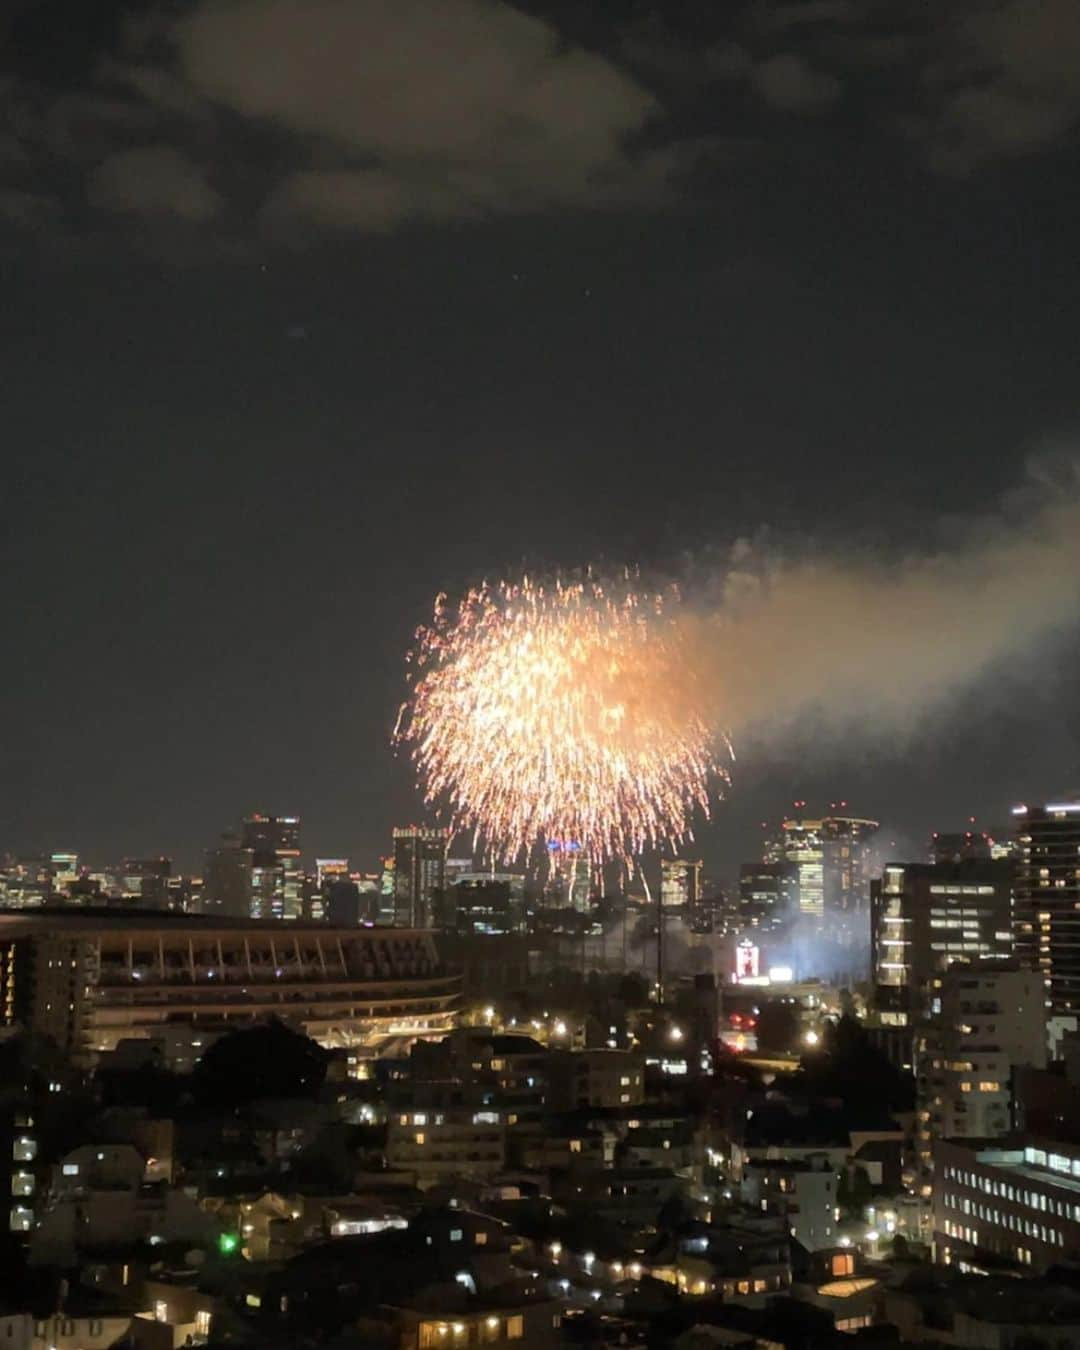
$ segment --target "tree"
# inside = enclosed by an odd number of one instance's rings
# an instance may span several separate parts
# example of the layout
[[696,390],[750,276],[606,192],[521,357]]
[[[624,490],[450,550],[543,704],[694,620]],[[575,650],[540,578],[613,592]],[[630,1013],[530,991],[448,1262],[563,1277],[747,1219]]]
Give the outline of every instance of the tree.
[[838,1207],[851,1218],[861,1218],[872,1197],[872,1188],[868,1173],[863,1167],[856,1163],[849,1163],[840,1173],[837,1196]]
[[799,1074],[792,1086],[819,1097],[836,1097],[844,1100],[878,1104],[886,1111],[909,1111],[914,1101],[914,1080],[901,1072],[871,1045],[858,1019],[843,1015],[835,1024],[826,1025],[822,1046],[812,1054],[804,1056]]
[[647,1006],[649,999],[649,983],[644,976],[636,972],[627,972],[620,977],[617,988],[617,997],[626,1007],[635,1009]]
[[196,1098],[201,1104],[217,1106],[239,1106],[260,1098],[313,1098],[318,1095],[326,1075],[329,1056],[313,1040],[290,1029],[276,1018],[267,1023],[223,1036],[211,1046],[197,1063],[191,1077],[191,1087]]
[[796,1048],[799,1034],[799,1018],[792,1004],[779,1000],[773,1000],[762,1005],[758,1017],[756,1031],[757,1041],[761,1048],[777,1052],[788,1052]]

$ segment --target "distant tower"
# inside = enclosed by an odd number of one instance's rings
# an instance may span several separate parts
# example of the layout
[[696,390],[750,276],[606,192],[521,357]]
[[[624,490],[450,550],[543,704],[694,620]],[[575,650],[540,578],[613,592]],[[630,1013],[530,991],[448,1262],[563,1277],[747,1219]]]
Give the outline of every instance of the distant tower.
[[824,912],[825,875],[824,870],[825,851],[822,834],[824,821],[818,820],[789,818],[783,821],[779,837],[767,850],[766,862],[788,862],[795,867],[797,908],[802,915],[820,918]]
[[839,914],[861,911],[865,913],[869,904],[869,886],[873,870],[873,842],[880,828],[879,822],[845,815],[832,815],[822,820],[821,833],[823,852],[824,905],[826,913]]
[[255,918],[296,919],[301,917],[303,900],[299,837],[300,817],[254,814],[243,821],[242,846],[252,853],[252,889],[251,916]]
[[229,831],[223,835],[218,847],[207,852],[206,856],[202,903],[204,912],[230,918],[250,918],[252,903],[252,851],[243,847],[240,836]]
[[395,923],[400,926],[424,928],[432,922],[434,898],[445,890],[445,864],[450,832],[444,828],[429,828],[412,826],[394,828],[394,877]]

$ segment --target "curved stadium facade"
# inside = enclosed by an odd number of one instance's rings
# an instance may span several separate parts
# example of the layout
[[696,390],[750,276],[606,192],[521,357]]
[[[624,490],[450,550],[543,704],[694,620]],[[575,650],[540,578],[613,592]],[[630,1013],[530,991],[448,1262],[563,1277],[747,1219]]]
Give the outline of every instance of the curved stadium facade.
[[326,1046],[375,1046],[392,1039],[443,1035],[452,1026],[460,995],[460,978],[441,964],[433,933],[425,930],[339,927],[295,922],[245,921],[167,913],[62,908],[0,912],[0,1024],[18,1023],[53,1040],[75,1058],[87,1063],[128,1038],[151,1037],[179,1025],[214,1034],[276,1015]]

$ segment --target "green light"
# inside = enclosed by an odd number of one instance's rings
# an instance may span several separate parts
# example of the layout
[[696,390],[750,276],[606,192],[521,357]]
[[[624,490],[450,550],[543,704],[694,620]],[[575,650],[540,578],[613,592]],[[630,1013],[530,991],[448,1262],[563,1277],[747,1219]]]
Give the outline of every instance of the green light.
[[219,1251],[224,1255],[229,1255],[233,1253],[238,1249],[240,1240],[236,1234],[230,1233],[222,1233],[218,1238]]

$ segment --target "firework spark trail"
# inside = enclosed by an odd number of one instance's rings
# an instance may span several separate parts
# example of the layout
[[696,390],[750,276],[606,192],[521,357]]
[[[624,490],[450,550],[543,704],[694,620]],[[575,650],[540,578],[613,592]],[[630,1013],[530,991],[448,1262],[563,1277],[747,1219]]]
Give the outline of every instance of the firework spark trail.
[[429,802],[447,806],[453,829],[471,832],[481,846],[508,859],[527,852],[538,842],[579,849],[594,867],[612,858],[630,861],[648,847],[675,846],[689,837],[695,808],[708,815],[710,778],[724,776],[713,753],[714,736],[702,711],[676,619],[678,596],[639,594],[627,581],[608,587],[593,579],[540,585],[526,578],[518,584],[486,585],[467,593],[455,613],[440,596],[431,624],[417,634],[412,695],[400,717],[395,739],[410,746]]

